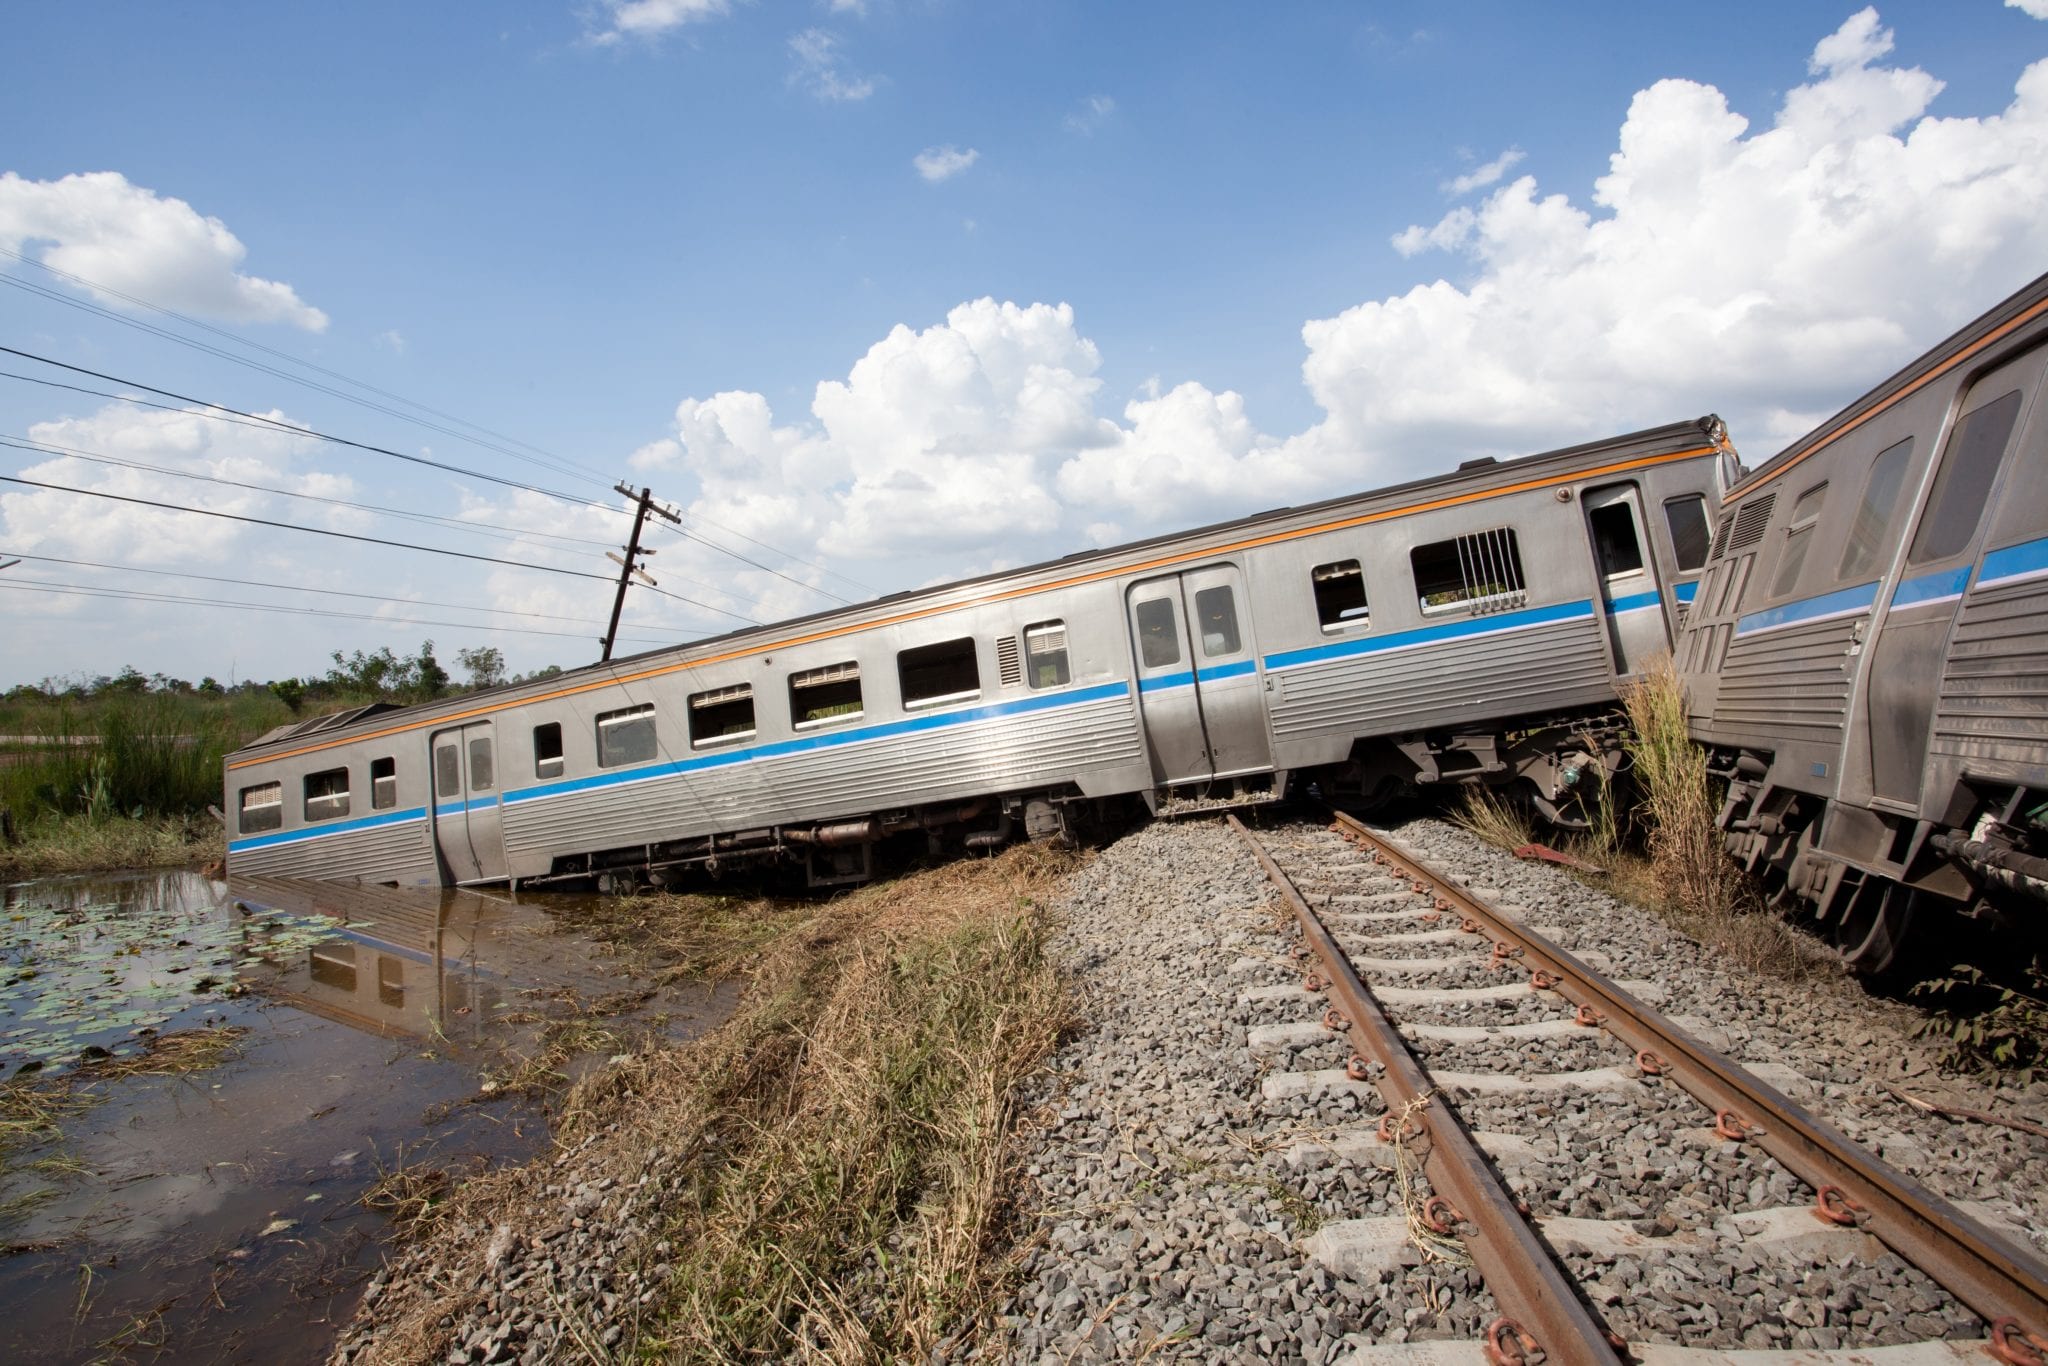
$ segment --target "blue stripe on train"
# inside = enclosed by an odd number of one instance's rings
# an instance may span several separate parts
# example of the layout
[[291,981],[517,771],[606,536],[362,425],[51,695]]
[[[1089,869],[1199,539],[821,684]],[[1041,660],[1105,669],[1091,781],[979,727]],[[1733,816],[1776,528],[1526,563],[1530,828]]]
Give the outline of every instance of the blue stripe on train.
[[345,833],[421,820],[427,815],[423,807],[400,811],[394,811],[292,831],[279,832],[230,841],[228,848],[230,852],[241,852],[293,843],[306,839]]
[[729,766],[733,764],[894,737],[901,735],[1129,696],[1128,683],[1117,682],[862,727],[807,736],[758,746],[738,747],[667,763],[621,770],[506,792],[503,800],[510,805],[604,787]]
[[1660,596],[1655,590],[1613,599],[1603,599],[1603,605],[1609,614],[1619,614],[1659,606],[1661,602]]
[[1977,581],[1978,588],[2048,573],[2048,537],[2007,547],[1987,553],[1984,557]]
[[1867,611],[1876,601],[1879,583],[1873,582],[1794,602],[1740,617],[1735,634],[1741,636]]
[[1895,589],[1891,605],[1893,610],[1953,599],[1960,596],[1967,586],[1970,574],[1969,566],[1952,570],[1940,571],[1902,580]]
[[1265,656],[1266,669],[1275,670],[1354,656],[1432,644],[1442,641],[1492,634],[1560,621],[1591,618],[1594,614],[1591,599],[1476,618],[1380,636],[1369,636]]
[[1699,585],[1697,580],[1674,584],[1673,593],[1676,601],[1680,603],[1689,604],[1695,599]]

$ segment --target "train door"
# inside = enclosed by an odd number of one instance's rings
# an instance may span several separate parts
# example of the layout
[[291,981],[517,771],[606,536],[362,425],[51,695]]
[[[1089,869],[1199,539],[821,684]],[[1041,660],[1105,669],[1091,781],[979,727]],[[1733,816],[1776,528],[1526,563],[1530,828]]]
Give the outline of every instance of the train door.
[[1582,500],[1595,561],[1603,609],[1617,676],[1639,675],[1648,659],[1670,649],[1669,627],[1643,520],[1639,494],[1635,484],[1617,484],[1587,491]]
[[1222,563],[1134,584],[1129,594],[1129,617],[1137,658],[1140,702],[1157,781],[1168,784],[1264,771],[1272,766],[1266,716],[1241,574],[1237,567]]
[[2022,424],[2027,396],[2036,386],[2045,360],[2039,351],[1993,371],[1971,385],[1957,410],[1902,565],[1898,570],[1867,666],[1863,717],[1874,799],[1916,811],[1919,806],[1932,720],[1949,637],[1982,544],[1981,529],[2004,458]]
[[436,846],[450,881],[459,884],[502,880],[506,869],[497,789],[493,725],[486,720],[434,733],[432,740],[434,794],[433,809]]

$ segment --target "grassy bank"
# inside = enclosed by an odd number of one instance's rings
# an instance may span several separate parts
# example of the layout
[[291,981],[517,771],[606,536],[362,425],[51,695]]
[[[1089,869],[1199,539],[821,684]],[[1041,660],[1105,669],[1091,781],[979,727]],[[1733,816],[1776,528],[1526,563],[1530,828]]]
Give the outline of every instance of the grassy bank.
[[[1031,846],[990,861],[963,861],[824,904],[784,907],[683,897],[611,903],[594,913],[627,950],[683,972],[722,966],[750,979],[740,1014],[708,1037],[619,1059],[570,1093],[556,1142],[577,1152],[575,1172],[634,1178],[656,1150],[683,1153],[661,1224],[642,1234],[669,1272],[611,1354],[706,1362],[805,1356],[849,1363],[926,1358],[943,1342],[958,1344],[976,1331],[1000,1287],[998,1257],[1019,1084],[1041,1064],[1070,1018],[1068,991],[1048,956],[1040,902],[1072,860]],[[562,1216],[544,1184],[564,1177],[550,1159],[467,1183],[439,1207],[423,1233],[443,1275],[399,1304],[380,1300],[381,1361],[430,1361],[447,1353],[438,1324],[475,1300],[476,1227],[546,1228]]]
[[221,824],[208,813],[197,817],[164,817],[109,815],[103,817],[50,815],[25,827],[15,844],[0,843],[0,879],[20,879],[115,869],[179,867],[213,862],[223,857],[224,841]]

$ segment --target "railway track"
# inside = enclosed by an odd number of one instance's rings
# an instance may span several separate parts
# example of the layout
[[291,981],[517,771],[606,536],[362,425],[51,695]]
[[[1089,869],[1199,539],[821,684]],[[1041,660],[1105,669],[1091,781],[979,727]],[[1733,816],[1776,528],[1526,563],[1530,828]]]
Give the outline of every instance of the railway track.
[[[1264,1077],[1265,1098],[1343,1093],[1380,1106],[1376,1122],[1347,1125],[1336,1151],[1396,1173],[1401,1214],[1326,1222],[1309,1242],[1316,1259],[1363,1280],[1420,1255],[1453,1266],[1468,1258],[1491,1302],[1478,1343],[1395,1343],[1358,1350],[1352,1362],[1703,1362],[2048,1363],[2048,1266],[1849,1140],[1791,1098],[1797,1075],[1740,1065],[1647,1003],[1657,985],[1610,981],[1598,952],[1577,953],[1342,815],[1333,827],[1262,839],[1231,819],[1289,905],[1302,984],[1260,988],[1274,1018],[1249,1032],[1252,1050],[1288,1064]],[[1813,1303],[1812,1350],[1751,1351],[1738,1303],[1782,1289]],[[1335,1046],[1341,1067],[1299,1067],[1300,1060],[1328,1059]]]

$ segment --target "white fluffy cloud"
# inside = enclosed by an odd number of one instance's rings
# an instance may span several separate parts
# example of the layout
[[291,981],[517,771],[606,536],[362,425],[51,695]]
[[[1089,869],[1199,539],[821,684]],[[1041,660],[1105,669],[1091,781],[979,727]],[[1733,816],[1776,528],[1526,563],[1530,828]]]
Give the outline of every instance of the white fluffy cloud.
[[1524,153],[1520,148],[1510,147],[1493,160],[1447,182],[1440,188],[1454,197],[1466,195],[1474,190],[1497,183],[1508,170],[1526,158]]
[[1111,96],[1096,93],[1081,100],[1076,108],[1064,119],[1064,126],[1068,131],[1084,136],[1090,136],[1113,115],[1116,109],[1116,102]]
[[1988,118],[1942,118],[1927,113],[1942,84],[1920,68],[1883,66],[1894,37],[1866,7],[1814,47],[1808,83],[1789,91],[1770,128],[1754,131],[1713,86],[1664,79],[1634,97],[1608,169],[1584,207],[1523,177],[1430,226],[1412,226],[1393,239],[1400,252],[1448,251],[1470,271],[1462,284],[1442,280],[1305,325],[1305,380],[1330,417],[1319,439],[1387,452],[1520,448],[1715,407],[1730,417],[1737,441],[1760,455],[2029,277],[2048,256],[2048,61],[2026,68],[2009,108]]
[[604,0],[603,13],[610,26],[592,35],[593,41],[602,44],[614,44],[625,38],[654,39],[689,24],[722,18],[731,12],[730,0]]
[[[162,197],[114,172],[75,174],[51,181],[32,181],[10,172],[0,176],[0,245],[99,285],[192,314],[237,323],[285,323],[316,333],[328,327],[328,315],[302,301],[290,285],[240,273],[248,249],[219,219],[202,216],[184,200]],[[119,308],[127,305],[123,299],[94,290],[95,295]]]
[[2031,17],[2040,20],[2048,20],[2048,0],[2005,0],[2006,6],[2019,9]]
[[[1893,36],[1865,9],[1815,44],[1807,83],[1788,92],[1769,127],[1753,128],[1711,85],[1662,80],[1634,97],[1608,168],[1583,205],[1524,176],[1395,239],[1404,254],[1446,253],[1460,273],[1304,324],[1304,381],[1325,415],[1293,436],[1262,433],[1239,394],[1190,380],[1152,384],[1114,407],[1101,392],[1100,357],[1068,306],[970,301],[923,331],[898,325],[838,378],[817,385],[809,413],[779,421],[763,395],[737,390],[679,404],[674,429],[634,455],[635,465],[695,479],[694,512],[766,542],[834,559],[893,564],[873,576],[894,584],[1010,563],[1444,470],[1475,454],[1517,454],[1719,410],[1756,460],[2030,277],[2048,257],[2048,61],[2027,68],[2007,109],[1980,119],[1929,114],[1941,82],[1918,68],[1885,66]],[[781,595],[763,611],[815,608],[799,589],[741,570],[732,582]],[[971,154],[933,148],[931,179],[971,164]],[[1513,148],[1467,178],[1503,176],[1518,157]]]
[[791,82],[801,86],[818,99],[829,102],[858,102],[873,94],[877,84],[873,78],[853,74],[846,69],[840,50],[840,38],[827,30],[812,28],[797,33],[789,41],[793,62]]
[[971,148],[963,150],[951,145],[927,148],[913,158],[913,165],[921,177],[928,182],[937,183],[962,173],[974,165],[980,156],[978,150]]

